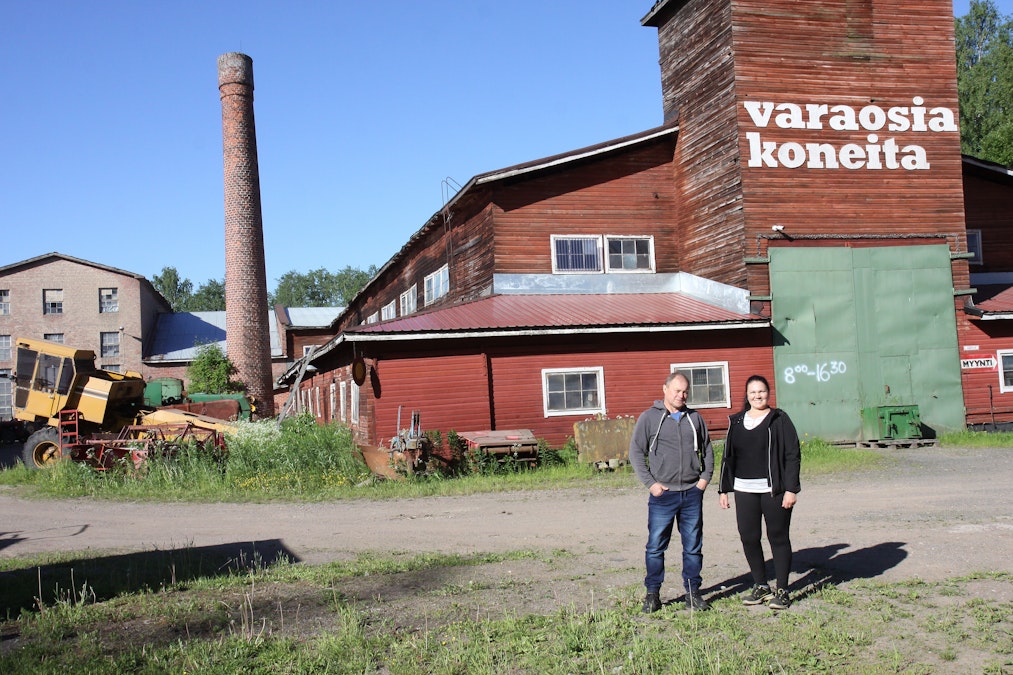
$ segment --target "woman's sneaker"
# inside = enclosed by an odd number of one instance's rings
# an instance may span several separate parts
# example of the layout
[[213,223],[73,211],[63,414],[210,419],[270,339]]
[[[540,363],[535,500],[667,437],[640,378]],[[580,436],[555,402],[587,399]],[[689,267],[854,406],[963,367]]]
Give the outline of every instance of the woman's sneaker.
[[776,596],[769,586],[756,584],[748,593],[743,596],[743,604],[749,606],[764,604]]
[[789,608],[791,604],[791,601],[788,592],[784,589],[778,588],[774,593],[773,598],[769,601],[768,605],[771,609],[778,610],[783,610]]

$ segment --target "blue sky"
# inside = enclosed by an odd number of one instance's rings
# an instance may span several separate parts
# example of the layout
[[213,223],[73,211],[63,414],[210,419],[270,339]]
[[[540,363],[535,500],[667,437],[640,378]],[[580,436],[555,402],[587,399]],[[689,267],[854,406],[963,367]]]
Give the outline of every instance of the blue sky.
[[[169,265],[196,284],[224,277],[221,110],[217,89],[217,56],[237,50],[254,58],[255,104],[269,289],[284,272],[383,265],[443,203],[445,178],[463,186],[473,175],[645,130],[662,122],[656,31],[639,25],[654,0],[418,0],[299,2],[177,0],[173,2],[8,0],[0,4],[0,210],[3,226],[0,266],[54,251],[153,277]],[[999,0],[1000,12],[1013,15],[1013,0]],[[954,14],[965,14],[969,2],[956,0]]]

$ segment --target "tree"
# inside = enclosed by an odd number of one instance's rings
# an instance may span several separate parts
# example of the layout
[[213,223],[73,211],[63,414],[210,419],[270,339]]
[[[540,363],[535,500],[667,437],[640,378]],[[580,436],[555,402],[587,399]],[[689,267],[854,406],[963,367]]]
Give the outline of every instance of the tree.
[[168,302],[174,312],[186,311],[184,308],[189,301],[192,294],[193,284],[189,279],[180,279],[178,272],[175,267],[163,267],[161,274],[153,276],[152,285]]
[[270,305],[278,304],[290,307],[335,307],[346,306],[375,274],[377,269],[374,265],[365,271],[347,266],[336,274],[321,268],[302,274],[293,270],[286,273],[278,280],[278,284],[270,299]]
[[224,281],[210,279],[196,289],[185,306],[187,311],[195,312],[200,311],[221,311],[225,310],[225,290]]
[[200,393],[219,394],[243,390],[243,384],[232,381],[232,376],[236,371],[235,367],[217,343],[209,343],[198,346],[197,355],[187,368],[188,392],[193,393]]
[[959,110],[962,153],[1008,166],[1013,164],[1013,19],[1000,14],[993,0],[972,0],[967,15],[957,19],[955,25]]

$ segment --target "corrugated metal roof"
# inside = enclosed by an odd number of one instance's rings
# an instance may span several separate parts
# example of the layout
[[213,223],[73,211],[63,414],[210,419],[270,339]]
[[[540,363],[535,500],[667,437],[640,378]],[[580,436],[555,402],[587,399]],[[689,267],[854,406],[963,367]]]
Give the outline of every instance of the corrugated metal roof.
[[338,316],[344,311],[345,307],[287,307],[285,310],[290,328],[328,328]]
[[[154,337],[149,355],[144,358],[144,362],[191,361],[196,357],[199,345],[215,342],[228,354],[226,335],[226,311],[206,312],[161,313],[158,317],[154,332]],[[271,358],[283,357],[279,335],[273,313],[268,312],[268,323],[270,331]]]
[[704,302],[681,293],[653,293],[649,294],[573,294],[497,295],[429,312],[423,312],[385,322],[354,327],[345,332],[358,334],[373,333],[446,332],[515,329],[600,328],[666,326],[675,324],[768,323],[766,318],[733,312]]

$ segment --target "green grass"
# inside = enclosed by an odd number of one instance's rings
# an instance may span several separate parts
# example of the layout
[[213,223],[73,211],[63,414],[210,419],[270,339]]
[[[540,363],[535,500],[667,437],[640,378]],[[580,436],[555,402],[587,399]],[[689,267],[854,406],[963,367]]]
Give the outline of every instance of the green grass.
[[[98,590],[119,585],[124,567],[108,564],[77,577],[61,594],[0,624],[7,646],[0,657],[0,672],[9,673],[235,673],[690,673],[850,672],[861,673],[1008,672],[1013,662],[1013,601],[1013,574],[993,570],[931,583],[917,580],[895,583],[856,581],[843,588],[832,584],[802,590],[791,610],[780,613],[742,606],[734,596],[716,599],[713,612],[690,614],[675,604],[650,617],[639,614],[639,587],[624,587],[583,597],[567,597],[533,612],[500,611],[497,604],[515,589],[508,583],[473,583],[427,586],[412,580],[456,578],[472,570],[497,573],[503,566],[523,561],[552,566],[554,556],[520,550],[498,555],[363,555],[353,560],[318,566],[250,560],[184,580],[109,591]],[[84,560],[5,560],[3,575],[66,566],[79,569]],[[351,594],[365,580],[383,594]],[[177,555],[197,559],[200,554],[177,551]]]

